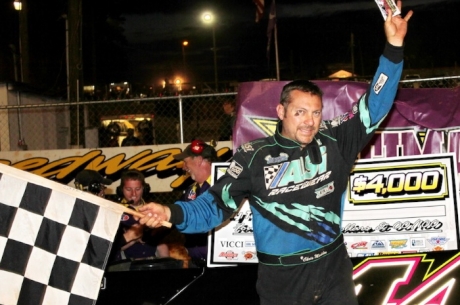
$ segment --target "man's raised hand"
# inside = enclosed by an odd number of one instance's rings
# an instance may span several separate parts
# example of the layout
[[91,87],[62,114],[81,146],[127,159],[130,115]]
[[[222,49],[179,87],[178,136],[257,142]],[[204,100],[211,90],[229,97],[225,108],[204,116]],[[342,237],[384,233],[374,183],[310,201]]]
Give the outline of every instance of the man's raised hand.
[[[404,18],[400,15],[392,16],[392,12],[389,7],[387,10],[387,17],[385,21],[384,26],[386,36],[388,43],[394,46],[403,46],[405,36],[407,32],[408,22],[413,14],[412,10],[409,11]],[[402,2],[397,0],[397,5],[400,11],[401,11]]]

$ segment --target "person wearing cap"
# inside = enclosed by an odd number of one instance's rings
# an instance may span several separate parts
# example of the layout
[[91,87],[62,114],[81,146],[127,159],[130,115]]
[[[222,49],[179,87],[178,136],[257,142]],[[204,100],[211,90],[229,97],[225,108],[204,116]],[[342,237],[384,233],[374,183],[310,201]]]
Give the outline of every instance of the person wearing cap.
[[[195,199],[209,189],[210,185],[212,163],[218,161],[217,153],[214,147],[200,140],[195,140],[184,149],[182,153],[173,155],[174,160],[183,161],[183,170],[189,174],[194,183],[185,190],[180,200],[187,202]],[[207,232],[205,233],[185,234],[185,245],[192,259],[205,260],[207,256]]]
[[97,171],[85,169],[76,175],[74,183],[76,188],[87,192],[91,193],[100,197],[105,197],[105,190],[107,185],[111,185],[113,181],[107,178],[105,178],[100,174]]

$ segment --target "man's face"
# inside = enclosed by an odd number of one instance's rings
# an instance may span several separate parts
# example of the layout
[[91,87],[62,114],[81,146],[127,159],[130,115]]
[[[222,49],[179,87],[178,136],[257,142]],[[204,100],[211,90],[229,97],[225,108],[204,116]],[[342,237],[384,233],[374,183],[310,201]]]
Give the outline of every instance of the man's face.
[[[189,173],[191,177],[194,181],[197,181],[197,179],[200,175],[200,166],[203,161],[204,161],[202,157],[198,156],[196,157],[187,157],[183,160],[184,164],[183,166],[183,170]],[[201,183],[201,180],[197,182]]]
[[296,141],[300,143],[303,148],[312,141],[318,132],[322,117],[322,102],[321,97],[297,90],[293,90],[290,94],[291,99],[286,108],[280,104],[277,107],[277,112],[279,119],[283,121],[281,134],[285,137]]
[[129,201],[131,200],[133,201],[133,205],[138,205],[140,202],[142,198],[143,190],[143,186],[141,181],[139,180],[133,180],[129,179],[124,181],[124,185],[122,189],[124,198]]
[[226,114],[230,115],[234,110],[234,108],[232,104],[230,103],[224,103],[223,105],[223,109]]

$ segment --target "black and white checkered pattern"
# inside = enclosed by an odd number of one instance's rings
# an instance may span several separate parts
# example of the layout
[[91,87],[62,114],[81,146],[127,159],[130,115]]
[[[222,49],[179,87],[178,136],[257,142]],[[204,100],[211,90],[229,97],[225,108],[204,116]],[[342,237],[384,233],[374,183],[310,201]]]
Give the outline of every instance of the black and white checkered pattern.
[[266,166],[265,165],[264,170],[265,184],[266,188],[269,189],[271,184],[272,184],[273,180],[276,176],[276,175],[279,170],[281,166],[281,164],[274,164],[276,165]]
[[99,292],[101,282],[108,255],[123,211],[118,205],[98,197],[26,172],[0,164],[0,305],[25,304],[94,304]]

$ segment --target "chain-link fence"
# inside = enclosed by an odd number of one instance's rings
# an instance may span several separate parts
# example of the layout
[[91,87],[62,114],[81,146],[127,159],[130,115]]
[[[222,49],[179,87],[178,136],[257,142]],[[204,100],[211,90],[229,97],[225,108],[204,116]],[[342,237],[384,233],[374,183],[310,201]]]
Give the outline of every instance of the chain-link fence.
[[[189,95],[97,101],[87,101],[70,103],[36,96],[11,90],[5,90],[6,102],[0,102],[0,137],[1,151],[66,149],[78,147],[89,148],[97,148],[121,146],[128,133],[136,138],[132,140],[141,145],[187,143],[196,138],[206,140],[226,140],[229,136],[229,116],[224,110],[223,104],[228,101],[234,103],[237,92],[211,94]],[[460,76],[450,76],[422,79],[418,78],[401,80],[401,88],[452,88],[460,85]],[[124,141],[130,141],[130,137]]]
[[196,138],[206,141],[215,140],[229,140],[230,131],[228,123],[232,109],[226,108],[224,104],[234,105],[236,92],[214,94],[130,99],[101,101],[88,101],[76,103],[61,102],[56,100],[39,98],[28,94],[7,92],[10,96],[10,105],[0,106],[0,115],[2,151],[21,150],[40,150],[65,149],[78,147],[91,148],[116,147],[126,143],[130,146],[137,145],[153,145],[179,143],[187,143]]
[[400,81],[402,88],[452,88],[460,86],[460,76],[451,76],[441,77],[427,78],[423,79],[416,75],[408,75],[405,79]]
[[[35,158],[31,163],[47,158],[50,154],[64,160],[63,153],[52,154],[51,150],[62,150],[76,148],[94,149],[98,148],[126,146],[139,146],[137,150],[142,151],[152,145],[190,143],[195,137],[208,142],[212,140],[221,141],[230,140],[232,114],[234,107],[236,92],[227,93],[144,98],[100,101],[86,101],[78,103],[71,103],[38,97],[31,94],[4,90],[8,96],[9,105],[0,105],[0,136],[1,152],[30,150],[30,157]],[[150,194],[150,199],[164,203],[172,203],[179,198],[183,189],[193,181],[189,178],[180,188],[169,191],[159,192],[158,187],[154,186],[155,192]],[[112,192],[106,197],[117,202],[117,195]],[[27,155],[21,154],[16,159],[22,161]],[[30,170],[39,165],[35,164],[24,168]],[[0,159],[11,159],[12,154],[8,154],[8,158],[3,155]],[[69,157],[79,154],[74,150]],[[65,178],[58,181],[66,183]],[[128,158],[132,155],[133,150],[130,151]],[[108,151],[103,153],[108,158],[106,153],[112,153]],[[68,165],[69,161],[60,168]]]
[[[152,145],[189,143],[196,137],[208,142],[212,140],[229,140],[230,133],[232,105],[236,98],[236,92],[225,93],[124,99],[97,101],[86,101],[70,103],[36,96],[32,94],[17,91],[0,84],[0,152],[57,150],[75,148],[94,148],[117,147],[129,141],[128,145]],[[401,80],[400,88],[452,88],[460,86],[460,76],[452,76],[422,79],[418,78]],[[176,189],[170,192],[159,192],[152,194],[155,201],[166,203],[172,203],[179,198],[181,189]]]

